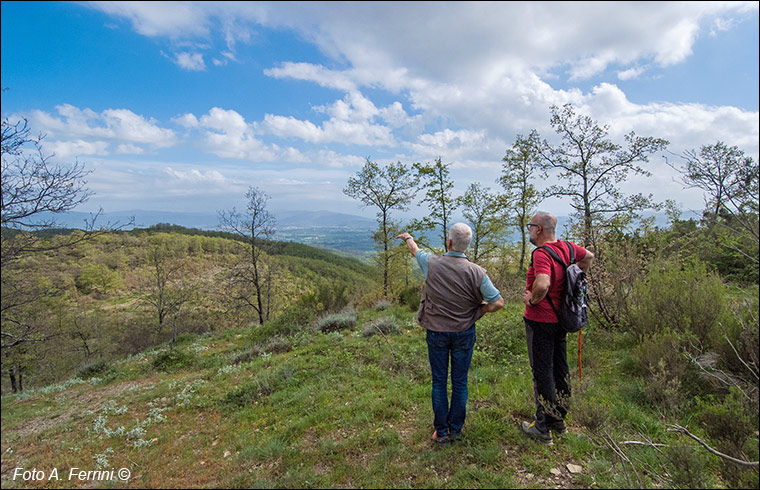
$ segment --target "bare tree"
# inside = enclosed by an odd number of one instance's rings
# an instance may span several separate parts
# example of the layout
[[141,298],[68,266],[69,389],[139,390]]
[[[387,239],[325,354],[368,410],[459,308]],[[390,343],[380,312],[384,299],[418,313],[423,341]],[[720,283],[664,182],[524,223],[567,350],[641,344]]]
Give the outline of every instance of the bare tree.
[[[91,194],[84,179],[89,172],[78,161],[71,165],[60,165],[52,162],[52,155],[44,155],[41,145],[42,136],[33,137],[28,123],[25,119],[12,124],[6,120],[2,120],[2,158],[0,220],[2,232],[1,262],[2,266],[26,252],[35,252],[50,249],[43,246],[39,237],[29,232],[56,227],[55,214],[71,210],[86,201]],[[73,236],[71,241],[77,241],[86,238],[86,234]],[[87,231],[93,231],[94,220],[86,225]],[[69,246],[71,242],[60,242],[56,247]]]
[[[42,137],[33,137],[25,119],[12,124],[6,120],[2,120],[2,158],[0,210],[0,240],[2,279],[0,298],[0,320],[2,324],[2,350],[9,349],[28,342],[43,342],[52,336],[41,330],[40,325],[21,313],[25,307],[40,300],[47,293],[23,281],[23,271],[17,271],[18,259],[25,254],[49,249],[31,231],[49,228],[55,225],[52,214],[70,210],[86,200],[89,195],[83,179],[87,173],[82,165],[77,163],[68,167],[54,164],[43,154],[40,142]],[[81,238],[81,234],[70,241],[58,243],[56,247],[70,245]]]
[[348,196],[359,200],[366,206],[373,206],[378,209],[377,218],[379,225],[379,231],[373,236],[380,249],[381,266],[383,273],[383,293],[387,298],[389,287],[389,277],[390,251],[396,232],[390,217],[391,210],[407,210],[409,204],[414,197],[417,180],[410,170],[400,162],[389,164],[383,167],[367,159],[362,169],[354,176],[349,178],[347,186],[343,191]]
[[[257,311],[260,325],[264,323],[267,311],[264,304],[264,298],[266,291],[262,271],[262,252],[267,240],[271,238],[274,233],[275,219],[266,208],[266,204],[269,198],[267,194],[258,188],[250,186],[246,194],[247,206],[245,213],[238,213],[234,208],[230,211],[223,211],[218,214],[221,226],[239,236],[247,246],[247,265],[235,268],[233,272],[233,280],[239,285],[237,299]],[[249,288],[253,289],[253,297]]]
[[161,333],[167,320],[171,320],[173,327],[171,349],[173,347],[177,332],[177,319],[183,306],[188,300],[192,289],[182,281],[182,274],[185,263],[180,259],[171,257],[166,249],[160,245],[153,245],[148,252],[148,260],[151,267],[150,285],[142,301],[155,311],[157,320],[156,332]]
[[[33,136],[26,118],[11,124],[6,118],[2,123],[1,149],[2,153],[2,167],[0,173],[0,266],[1,270],[0,316],[3,362],[12,357],[18,358],[27,356],[6,354],[11,350],[27,350],[25,346],[44,342],[56,336],[43,316],[34,314],[34,307],[43,299],[61,293],[56,285],[44,287],[28,278],[21,259],[31,254],[73,246],[98,234],[118,228],[117,224],[108,224],[96,231],[94,226],[99,213],[84,223],[84,230],[53,240],[45,240],[36,232],[57,227],[55,215],[70,210],[85,202],[92,193],[87,189],[85,178],[89,173],[80,162],[61,164],[53,162],[54,155],[45,155],[41,143],[43,136]],[[19,367],[14,370],[20,384],[22,374]]]

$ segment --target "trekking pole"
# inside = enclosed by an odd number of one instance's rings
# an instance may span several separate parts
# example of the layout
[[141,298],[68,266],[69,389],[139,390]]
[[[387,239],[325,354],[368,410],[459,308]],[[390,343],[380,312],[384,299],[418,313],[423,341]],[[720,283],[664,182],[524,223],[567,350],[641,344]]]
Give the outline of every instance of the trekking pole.
[[578,362],[579,380],[579,384],[582,383],[582,360],[581,362],[582,355],[581,357],[582,349],[582,333],[583,329],[579,330],[578,345]]

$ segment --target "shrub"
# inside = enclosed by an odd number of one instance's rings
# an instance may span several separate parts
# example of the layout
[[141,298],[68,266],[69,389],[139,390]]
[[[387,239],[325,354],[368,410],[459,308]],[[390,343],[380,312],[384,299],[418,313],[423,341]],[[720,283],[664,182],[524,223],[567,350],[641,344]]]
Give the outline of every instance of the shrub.
[[683,346],[689,341],[688,336],[682,336],[666,328],[666,330],[644,339],[641,344],[633,350],[638,360],[637,371],[644,379],[645,383],[642,389],[642,394],[646,400],[655,405],[677,412],[685,394],[684,384],[691,365],[689,360],[683,355]]
[[713,441],[717,441],[719,450],[737,458],[743,458],[744,448],[747,441],[757,430],[757,419],[756,410],[752,409],[752,404],[737,387],[732,387],[728,395],[723,397],[706,396],[697,398],[695,412],[695,418],[704,429]]
[[[760,309],[760,301],[757,295],[757,288],[754,288],[749,299],[745,299],[731,304],[714,342],[715,350],[719,357],[719,364],[721,369],[733,374],[735,378],[748,380],[743,387],[753,400],[756,406],[758,401],[758,386],[756,373],[757,367],[760,363],[760,329],[758,313]],[[754,366],[754,374],[752,371],[748,366]]]
[[704,459],[704,455],[690,445],[684,442],[668,445],[664,451],[666,462],[675,488],[685,488],[694,489],[711,487],[709,472],[705,469],[707,465]]
[[721,317],[726,305],[726,290],[717,274],[707,272],[705,267],[702,263],[681,265],[674,262],[655,262],[645,278],[634,283],[630,299],[630,307],[627,320],[627,328],[639,335],[645,337],[669,329],[679,332],[692,332],[700,343],[705,343],[709,338],[710,332]]
[[346,309],[339,313],[328,314],[319,319],[314,326],[315,330],[323,332],[332,332],[352,329],[356,325],[357,319],[357,313],[352,309]]
[[273,354],[287,352],[291,351],[293,348],[290,341],[286,338],[280,336],[276,336],[258,344],[235,355],[231,360],[232,364],[241,364],[252,360],[266,353]]
[[388,309],[392,306],[390,302],[386,299],[382,298],[375,302],[373,306],[373,309],[377,311],[384,311]]
[[593,433],[599,433],[608,426],[610,418],[609,408],[602,404],[600,400],[581,395],[574,396],[571,414],[572,412],[573,421],[585,427]]
[[372,322],[365,327],[362,332],[362,336],[368,337],[375,335],[381,332],[386,335],[389,334],[396,334],[401,332],[400,328],[393,317],[389,316],[383,316]]
[[100,374],[109,369],[108,363],[104,360],[100,360],[92,361],[86,364],[81,368],[80,368],[76,377],[82,379],[87,379]]
[[292,369],[288,366],[284,366],[278,370],[269,370],[260,372],[252,382],[232,390],[226,394],[222,400],[223,404],[231,405],[234,407],[244,407],[253,403],[264,397],[268,396],[282,387],[292,378],[294,374]]
[[421,293],[419,287],[410,286],[401,291],[399,295],[399,302],[408,306],[411,311],[417,311],[419,307],[421,300]]
[[190,366],[194,362],[194,357],[187,352],[177,349],[163,351],[157,355],[152,364],[154,369],[158,371],[167,372]]

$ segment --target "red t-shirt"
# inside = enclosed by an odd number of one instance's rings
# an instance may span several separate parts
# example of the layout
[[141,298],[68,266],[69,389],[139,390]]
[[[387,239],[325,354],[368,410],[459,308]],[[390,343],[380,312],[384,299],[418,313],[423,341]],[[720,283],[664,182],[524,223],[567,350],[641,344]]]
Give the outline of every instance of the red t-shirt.
[[[550,295],[554,306],[559,310],[565,285],[565,272],[563,266],[551,257],[547,251],[536,249],[533,254],[533,264],[528,268],[526,290],[532,290],[533,283],[537,274],[546,274],[550,276],[550,285],[548,295]],[[526,306],[524,317],[529,320],[545,323],[558,323],[559,321],[547,298],[543,298],[536,306]],[[543,244],[554,249],[565,263],[569,265],[570,257],[565,240]],[[576,263],[580,261],[586,256],[586,249],[568,241],[574,249]]]

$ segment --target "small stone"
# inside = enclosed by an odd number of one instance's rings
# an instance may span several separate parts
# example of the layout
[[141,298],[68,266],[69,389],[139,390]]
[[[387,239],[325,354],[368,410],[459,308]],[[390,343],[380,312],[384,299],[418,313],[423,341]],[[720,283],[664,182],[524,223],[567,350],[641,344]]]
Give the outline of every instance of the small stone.
[[574,464],[567,464],[566,466],[568,470],[571,474],[575,474],[583,472],[582,471],[582,467]]
[[561,471],[557,468],[552,468],[550,471],[551,474],[555,476],[559,476],[561,475]]

